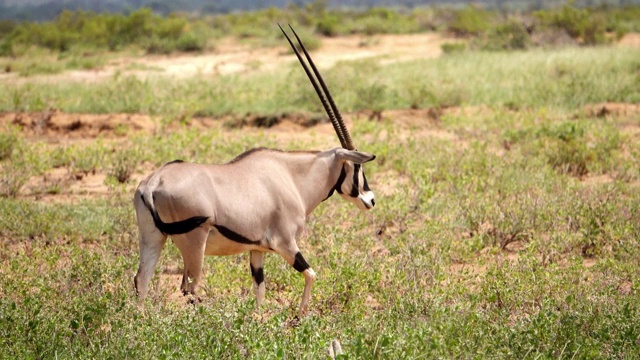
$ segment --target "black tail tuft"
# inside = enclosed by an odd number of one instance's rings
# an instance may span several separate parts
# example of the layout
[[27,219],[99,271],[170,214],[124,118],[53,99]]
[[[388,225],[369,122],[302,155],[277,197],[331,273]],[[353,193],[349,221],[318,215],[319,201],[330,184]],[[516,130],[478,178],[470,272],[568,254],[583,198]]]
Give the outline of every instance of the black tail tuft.
[[197,216],[189,218],[179,221],[170,223],[166,223],[161,220],[156,210],[149,205],[142,196],[143,203],[151,213],[155,226],[163,233],[169,235],[174,235],[187,233],[195,229],[201,225],[209,218],[205,216]]

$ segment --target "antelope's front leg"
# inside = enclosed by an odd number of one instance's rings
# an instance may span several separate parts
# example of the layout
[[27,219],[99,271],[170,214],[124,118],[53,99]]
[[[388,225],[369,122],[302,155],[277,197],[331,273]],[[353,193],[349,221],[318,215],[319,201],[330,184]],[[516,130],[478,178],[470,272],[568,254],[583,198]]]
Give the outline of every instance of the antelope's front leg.
[[293,267],[304,275],[305,279],[305,286],[302,299],[299,310],[300,315],[304,315],[308,310],[308,306],[311,296],[311,288],[314,281],[315,281],[316,275],[314,271],[306,261],[300,252],[298,251],[296,255],[294,260]]
[[256,308],[260,307],[264,301],[265,294],[264,271],[263,265],[264,263],[264,253],[259,251],[250,251],[250,266],[253,282],[254,291],[256,299]]
[[311,296],[311,289],[316,277],[316,275],[314,271],[306,261],[297,246],[291,246],[289,249],[283,252],[279,252],[282,257],[299,272],[303,274],[305,278],[305,286],[299,310],[299,315],[305,315],[308,310],[308,306]]

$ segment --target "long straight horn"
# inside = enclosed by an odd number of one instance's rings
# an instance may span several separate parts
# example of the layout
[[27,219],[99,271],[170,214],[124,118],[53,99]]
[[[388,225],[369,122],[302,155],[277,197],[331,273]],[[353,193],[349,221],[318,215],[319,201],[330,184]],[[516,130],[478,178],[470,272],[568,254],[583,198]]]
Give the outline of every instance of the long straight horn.
[[351,138],[338,109],[323,79],[312,60],[300,38],[298,36],[294,29],[289,25],[305,55],[305,56],[311,67],[322,88],[322,92],[319,86],[297,49],[282,27],[278,24],[279,27],[288,41],[301,64],[321,101],[324,108],[331,121],[341,143],[342,147],[351,150],[355,149]]

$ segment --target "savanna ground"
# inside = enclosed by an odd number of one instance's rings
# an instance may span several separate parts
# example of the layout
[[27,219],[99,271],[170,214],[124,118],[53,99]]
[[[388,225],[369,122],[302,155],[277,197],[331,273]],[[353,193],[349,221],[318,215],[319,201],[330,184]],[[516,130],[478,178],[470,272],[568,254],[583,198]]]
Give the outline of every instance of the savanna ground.
[[[338,338],[347,358],[640,358],[640,193],[640,49],[637,35],[631,34],[610,46],[442,54],[440,34],[327,37],[313,54],[345,116],[357,147],[379,156],[365,168],[378,205],[364,214],[335,196],[318,207],[308,220],[307,232],[297,242],[318,275],[308,316],[299,319],[296,314],[304,279],[275,254],[266,256],[266,306],[255,311],[247,255],[207,258],[200,302],[195,303],[179,293],[181,257],[171,241],[165,246],[147,301],[135,299],[132,278],[137,268],[137,232],[131,198],[138,180],[162,163],[178,158],[194,162],[223,163],[255,145],[288,149],[326,149],[339,144],[304,75],[284,43],[263,48],[224,39],[213,51],[199,55],[109,56],[98,69],[20,76],[12,72],[0,76],[0,296],[0,358],[323,358],[331,341]],[[29,61],[44,67],[52,56],[44,53]]]

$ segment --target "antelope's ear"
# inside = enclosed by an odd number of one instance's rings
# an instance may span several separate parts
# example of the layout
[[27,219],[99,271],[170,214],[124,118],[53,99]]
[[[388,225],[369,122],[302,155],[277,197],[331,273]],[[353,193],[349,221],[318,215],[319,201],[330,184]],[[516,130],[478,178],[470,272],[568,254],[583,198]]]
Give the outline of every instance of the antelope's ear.
[[370,153],[354,150],[350,150],[339,148],[336,152],[337,158],[341,161],[351,161],[356,164],[362,164],[374,160],[376,156]]

